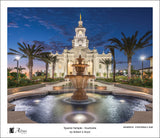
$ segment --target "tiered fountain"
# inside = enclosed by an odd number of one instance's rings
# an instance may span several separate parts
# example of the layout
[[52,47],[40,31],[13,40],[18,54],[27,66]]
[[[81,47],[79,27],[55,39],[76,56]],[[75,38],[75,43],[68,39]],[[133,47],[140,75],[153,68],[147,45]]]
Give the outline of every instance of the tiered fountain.
[[72,83],[74,88],[76,88],[76,90],[73,94],[71,98],[71,101],[76,101],[81,102],[86,101],[88,100],[88,96],[86,95],[86,91],[84,89],[87,87],[88,83],[88,79],[95,79],[95,76],[93,75],[84,75],[85,68],[90,65],[86,64],[82,64],[82,62],[84,59],[85,58],[81,58],[81,54],[78,59],[77,57],[78,63],[79,64],[74,64],[71,66],[75,67],[76,73],[76,75],[68,75],[64,78],[69,78],[71,82]]

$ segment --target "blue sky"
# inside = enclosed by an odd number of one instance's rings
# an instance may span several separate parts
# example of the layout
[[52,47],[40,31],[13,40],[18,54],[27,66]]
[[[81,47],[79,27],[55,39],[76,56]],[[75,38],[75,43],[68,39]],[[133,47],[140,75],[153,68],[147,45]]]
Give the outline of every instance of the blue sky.
[[[121,32],[124,32],[125,36],[130,36],[136,32],[134,31],[139,31],[138,37],[140,37],[148,31],[152,31],[152,8],[8,8],[8,51],[10,47],[11,48],[16,49],[18,48],[17,42],[23,42],[30,43],[35,42],[38,44],[42,44],[45,46],[45,50],[54,52],[58,51],[60,54],[66,46],[69,50],[72,46],[71,42],[75,34],[75,29],[78,25],[79,17],[80,13],[82,14],[82,18],[83,24],[86,29],[86,34],[88,38],[89,42],[89,48],[93,49],[95,46],[99,53],[102,53],[105,45],[110,44],[106,41],[111,38],[116,37],[119,39],[122,37]],[[137,69],[141,68],[141,62],[139,58],[142,54],[148,57],[152,56],[152,47],[147,47],[147,48],[137,51],[133,57],[132,64],[136,70]],[[127,57],[125,56],[123,52],[116,50],[116,61],[127,61]],[[39,69],[45,69],[44,63],[39,61],[34,61],[34,70]],[[13,61],[14,57],[9,55],[8,58],[8,67],[15,67],[17,63]],[[117,64],[117,69],[127,69],[127,63],[122,64]],[[26,68],[27,59],[20,59],[20,65]],[[144,67],[148,67],[150,62],[146,61],[144,63]],[[109,50],[104,50],[106,54]]]

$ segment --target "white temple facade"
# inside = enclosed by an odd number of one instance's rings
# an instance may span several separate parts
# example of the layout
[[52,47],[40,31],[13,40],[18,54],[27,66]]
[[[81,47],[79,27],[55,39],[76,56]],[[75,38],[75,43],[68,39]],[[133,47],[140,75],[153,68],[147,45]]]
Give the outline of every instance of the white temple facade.
[[[78,22],[78,26],[79,27],[75,28],[75,35],[73,40],[72,41],[72,49],[69,50],[65,48],[62,54],[58,54],[58,53],[52,55],[57,55],[57,57],[58,61],[56,62],[55,71],[55,77],[65,77],[65,75],[74,75],[76,74],[75,69],[71,65],[77,63],[76,57],[77,59],[81,53],[82,58],[84,58],[83,64],[84,63],[90,65],[86,68],[84,76],[85,75],[89,75],[87,74],[94,75],[97,77],[106,77],[107,70],[105,65],[101,64],[100,61],[102,59],[106,58],[111,60],[112,58],[112,57],[111,53],[106,54],[103,52],[102,54],[98,54],[97,50],[94,47],[93,51],[88,48],[89,44],[89,39],[88,41],[86,34],[85,36],[86,30],[87,29],[83,27],[83,22],[81,19],[81,14],[80,17],[80,21]],[[49,73],[51,77],[52,75],[52,66],[50,63],[49,68]],[[109,65],[109,71],[108,69],[109,78],[113,66]]]

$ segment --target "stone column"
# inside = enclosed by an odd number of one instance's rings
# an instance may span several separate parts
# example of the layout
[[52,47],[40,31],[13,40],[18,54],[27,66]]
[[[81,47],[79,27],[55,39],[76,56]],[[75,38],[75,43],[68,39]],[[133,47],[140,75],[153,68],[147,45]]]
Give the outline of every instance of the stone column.
[[96,56],[94,54],[93,63],[93,68],[94,72],[93,70],[94,73],[93,76],[94,74],[96,78]]
[[90,75],[94,75],[94,59],[90,60],[92,61],[92,74]]

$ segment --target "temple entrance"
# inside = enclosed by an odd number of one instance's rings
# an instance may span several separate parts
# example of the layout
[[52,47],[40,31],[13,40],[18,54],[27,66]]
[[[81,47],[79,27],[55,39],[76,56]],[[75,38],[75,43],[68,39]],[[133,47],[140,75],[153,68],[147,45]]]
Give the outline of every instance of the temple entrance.
[[89,66],[87,68],[87,75],[93,75],[93,63],[90,59],[87,63]]
[[74,61],[69,61],[68,64],[68,68],[67,66],[68,70],[67,74],[69,75],[73,75],[74,71],[72,66],[73,62]]

